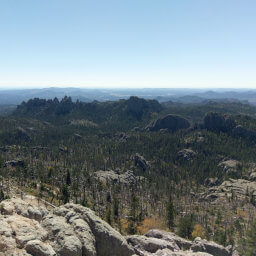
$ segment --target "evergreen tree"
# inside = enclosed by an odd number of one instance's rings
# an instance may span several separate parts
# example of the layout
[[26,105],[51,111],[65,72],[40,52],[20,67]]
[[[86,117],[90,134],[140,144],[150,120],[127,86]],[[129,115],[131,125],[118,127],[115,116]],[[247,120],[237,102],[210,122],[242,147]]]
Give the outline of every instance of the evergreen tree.
[[112,224],[111,211],[111,206],[110,202],[107,206],[104,218],[105,221],[111,225]]
[[172,229],[174,226],[175,210],[172,198],[172,196],[170,196],[169,199],[169,201],[167,205],[167,224],[170,229]]
[[115,197],[114,196],[113,209],[113,214],[115,219],[118,219],[119,215],[119,202],[117,198]]
[[65,186],[67,185],[63,186],[62,191],[63,200],[64,204],[68,203],[70,199],[70,194],[67,186]]
[[69,186],[71,185],[71,179],[70,172],[68,169],[66,179],[66,185]]
[[178,226],[178,232],[179,236],[183,237],[184,238],[190,239],[192,238],[192,234],[194,225],[194,218],[193,214],[188,214],[181,218],[180,218]]
[[136,234],[137,232],[137,215],[138,203],[138,199],[133,192],[131,200],[131,205],[129,217],[129,222],[128,226],[127,231],[129,234]]
[[225,231],[219,228],[215,233],[214,236],[214,241],[215,241],[220,244],[226,246],[227,244],[227,235]]

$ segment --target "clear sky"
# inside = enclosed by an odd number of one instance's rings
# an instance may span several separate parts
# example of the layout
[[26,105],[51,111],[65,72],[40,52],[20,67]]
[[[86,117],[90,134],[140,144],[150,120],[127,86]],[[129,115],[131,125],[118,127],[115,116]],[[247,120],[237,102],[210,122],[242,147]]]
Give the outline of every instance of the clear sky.
[[67,87],[169,87],[182,88],[193,87],[256,88],[256,0],[89,0],[0,0],[0,87],[46,87],[50,86]]

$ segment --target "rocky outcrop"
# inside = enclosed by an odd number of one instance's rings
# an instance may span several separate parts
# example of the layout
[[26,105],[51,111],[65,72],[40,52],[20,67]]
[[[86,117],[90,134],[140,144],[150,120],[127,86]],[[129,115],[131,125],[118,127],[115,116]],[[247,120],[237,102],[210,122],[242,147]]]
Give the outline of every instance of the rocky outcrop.
[[211,187],[216,186],[220,184],[220,180],[216,177],[212,178],[206,178],[204,181],[204,185],[208,187]]
[[192,243],[191,241],[185,239],[180,237],[175,234],[174,233],[161,230],[154,229],[149,231],[145,234],[145,236],[150,237],[152,237],[160,239],[168,242],[172,242],[178,245],[179,250],[187,250],[191,247]]
[[235,122],[233,118],[229,116],[225,116],[218,113],[212,112],[206,114],[203,121],[203,125],[205,129],[216,132],[228,132],[232,130],[235,126]]
[[36,239],[37,240],[31,240],[28,242],[27,243],[25,247],[26,252],[32,255],[43,256],[56,256],[56,254],[52,247],[48,244]]
[[139,132],[143,130],[139,127],[135,127],[131,130],[134,132]]
[[37,207],[30,205],[26,202],[20,199],[16,198],[12,198],[11,200],[6,200],[2,202],[1,201],[1,206],[0,211],[1,209],[1,214],[6,215],[19,215],[27,218],[32,219],[39,221],[45,216],[48,214],[48,210],[43,207]]
[[221,256],[228,256],[232,255],[232,252],[229,247],[227,248],[224,247],[213,242],[210,242],[204,239],[202,239],[199,237],[197,237],[194,241],[193,245],[191,246],[191,250],[194,252],[206,252],[212,255]]
[[135,96],[131,96],[128,100],[124,101],[123,102],[124,105],[123,108],[125,114],[134,118],[138,120],[142,120],[142,118],[150,113],[155,112],[160,112],[163,108],[161,104],[158,101],[154,100],[146,100],[142,98],[139,98]]
[[139,167],[144,171],[150,168],[150,165],[148,161],[146,161],[146,159],[142,156],[137,153],[136,153],[134,157],[134,165]]
[[13,167],[24,167],[24,161],[21,159],[15,159],[13,160],[7,161],[4,163],[4,167],[10,166]]
[[248,128],[241,126],[243,125],[238,125],[233,117],[227,115],[223,115],[218,113],[212,112],[205,114],[205,116],[203,122],[203,128],[204,128],[210,131],[217,132],[221,132],[228,133],[230,136],[235,137],[240,137],[248,141],[252,142],[256,142],[256,131],[248,129]]
[[31,137],[30,136],[24,128],[20,127],[18,127],[17,132],[17,136],[21,139],[27,142],[27,141],[31,141]]
[[76,140],[82,139],[82,137],[79,133],[75,133],[74,135],[75,139],[78,139]]
[[128,236],[127,239],[128,243],[132,245],[137,255],[144,256],[194,256],[232,256],[233,252],[231,247],[225,247],[209,241],[200,238],[196,238],[193,242],[179,237],[173,233],[159,230],[150,230],[143,236],[136,236],[138,235]]
[[188,161],[193,159],[197,154],[196,152],[190,149],[182,149],[184,150],[180,150],[178,153],[178,157],[181,158],[182,158]]
[[155,255],[155,253],[167,249],[167,251],[171,251],[171,252],[180,250],[179,249],[176,243],[171,242],[169,242],[156,238],[148,237],[144,236],[132,235],[134,236],[128,236],[127,239],[128,243],[132,245],[138,255],[143,255],[141,256],[148,255]]
[[69,204],[56,208],[49,212],[42,208],[33,206],[26,202],[19,199],[6,200],[1,203],[0,228],[0,252],[7,256],[12,255],[55,256],[53,255],[64,256],[129,256],[134,254],[132,247],[127,243],[126,239],[105,222],[95,215],[93,211],[80,205]]
[[32,147],[33,150],[41,151],[48,150],[48,147],[36,146]]
[[137,179],[133,172],[134,171],[129,170],[121,174],[119,170],[112,171],[114,170],[110,170],[108,171],[98,171],[94,173],[95,178],[100,180],[102,182],[109,182],[127,184],[135,184]]
[[48,212],[46,209],[32,205],[20,199],[12,199],[6,200],[1,203],[0,226],[0,255],[25,256],[133,256],[219,256],[232,256],[232,247],[224,247],[212,242],[197,238],[192,242],[177,236],[173,233],[159,230],[150,230],[145,235],[141,236],[136,235],[124,237],[105,222],[95,215],[93,211],[80,205],[70,203],[56,208]]
[[59,147],[59,151],[65,153],[69,153],[68,149],[65,147]]
[[117,133],[116,136],[120,142],[126,143],[128,141],[129,137],[130,136],[122,132],[121,133]]
[[251,201],[256,201],[256,182],[254,181],[250,181],[242,179],[229,179],[225,181],[221,184],[221,185],[210,188],[209,189],[200,199],[200,201],[205,201],[214,202],[218,203],[219,200],[223,202],[223,198],[230,198],[233,196],[237,197],[239,200],[239,197],[242,201],[245,197],[250,195],[254,200]]
[[167,129],[169,132],[173,132],[181,129],[185,129],[190,127],[190,125],[189,121],[182,117],[176,115],[172,115],[170,114],[166,116],[158,119],[149,124],[146,128],[146,130],[151,131],[159,131],[163,129]]
[[249,179],[251,180],[249,181],[256,181],[256,172],[252,172],[250,175]]
[[184,142],[189,146],[192,146],[196,144],[200,144],[204,142],[205,140],[205,135],[204,135],[200,132],[196,132],[198,133],[193,134],[193,136],[189,135],[184,138]]
[[233,174],[237,173],[238,170],[241,169],[242,165],[241,162],[240,162],[236,160],[230,159],[231,160],[226,160],[219,163],[218,166],[221,169],[228,174],[232,174],[233,172]]
[[234,137],[240,137],[244,139],[246,139],[252,142],[255,142],[256,140],[256,132],[252,130],[246,128],[240,125],[239,125],[235,127],[231,130],[231,135]]

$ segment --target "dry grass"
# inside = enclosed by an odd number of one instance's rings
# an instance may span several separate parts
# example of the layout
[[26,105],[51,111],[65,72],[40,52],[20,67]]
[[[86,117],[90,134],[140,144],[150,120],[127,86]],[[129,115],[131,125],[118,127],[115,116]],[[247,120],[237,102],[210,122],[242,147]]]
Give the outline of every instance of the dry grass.
[[166,225],[162,219],[158,216],[152,216],[154,217],[149,217],[144,219],[141,224],[138,228],[138,233],[140,234],[144,234],[150,230],[153,229],[159,229],[164,230],[166,229]]

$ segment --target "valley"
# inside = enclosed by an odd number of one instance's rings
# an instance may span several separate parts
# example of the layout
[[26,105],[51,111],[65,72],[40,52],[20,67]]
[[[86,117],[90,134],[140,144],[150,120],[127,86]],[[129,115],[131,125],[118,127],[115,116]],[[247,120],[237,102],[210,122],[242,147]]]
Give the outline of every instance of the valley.
[[44,200],[57,207],[67,203],[73,203],[88,207],[123,235],[142,235],[152,229],[171,231],[186,239],[205,238],[216,242],[224,246],[232,245],[243,255],[250,250],[256,250],[249,242],[249,232],[255,232],[256,198],[256,107],[242,102],[229,102],[213,101],[202,104],[184,104],[170,101],[161,103],[155,100],[132,97],[115,101],[91,102],[72,101],[71,96],[60,99],[31,99],[18,105],[14,111],[0,117],[0,201],[5,200],[13,196],[20,197],[20,191]]

